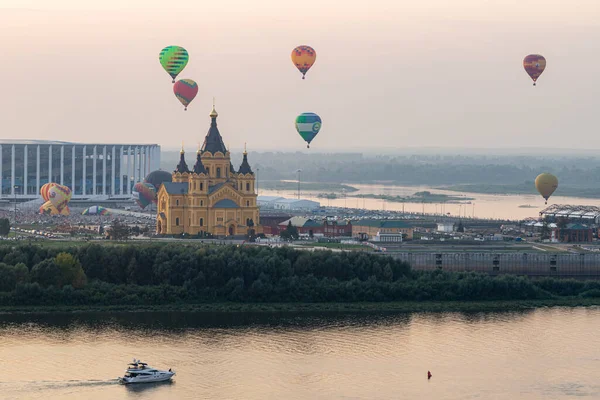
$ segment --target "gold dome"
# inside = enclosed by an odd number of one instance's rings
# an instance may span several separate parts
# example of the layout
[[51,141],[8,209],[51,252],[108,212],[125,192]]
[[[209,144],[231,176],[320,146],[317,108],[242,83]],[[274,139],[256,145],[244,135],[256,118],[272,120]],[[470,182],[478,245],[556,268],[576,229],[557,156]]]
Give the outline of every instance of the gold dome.
[[218,117],[218,114],[216,110],[215,109],[214,105],[213,104],[213,108],[210,114],[208,115],[212,118],[214,118]]

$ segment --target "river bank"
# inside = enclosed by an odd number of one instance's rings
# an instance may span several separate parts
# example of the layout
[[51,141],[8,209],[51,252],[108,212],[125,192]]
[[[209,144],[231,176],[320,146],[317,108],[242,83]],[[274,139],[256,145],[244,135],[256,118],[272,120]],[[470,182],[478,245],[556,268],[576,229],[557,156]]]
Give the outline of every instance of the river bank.
[[[529,183],[515,184],[461,184],[445,186],[440,186],[439,189],[457,192],[485,194],[512,195],[538,195],[533,182]],[[590,199],[596,199],[600,198],[600,191],[596,188],[587,188],[575,186],[570,186],[561,184],[555,194],[564,197],[574,197]]]
[[530,300],[488,301],[443,301],[403,302],[367,302],[345,303],[202,303],[151,305],[121,305],[99,306],[64,305],[60,306],[6,306],[0,307],[0,315],[5,314],[50,314],[100,312],[179,312],[202,313],[402,313],[425,312],[488,312],[509,311],[553,307],[591,307],[600,306],[600,298],[563,297],[565,298]]

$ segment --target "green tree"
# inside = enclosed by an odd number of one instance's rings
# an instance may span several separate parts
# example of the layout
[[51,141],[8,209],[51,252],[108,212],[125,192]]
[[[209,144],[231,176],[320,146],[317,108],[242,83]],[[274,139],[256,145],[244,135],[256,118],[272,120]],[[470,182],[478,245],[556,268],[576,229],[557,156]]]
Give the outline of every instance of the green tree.
[[72,255],[65,252],[61,252],[54,259],[55,264],[57,265],[61,272],[61,281],[63,285],[68,284],[72,285],[75,288],[81,288],[85,286],[87,282],[87,278],[79,261]]
[[297,227],[293,226],[291,222],[289,220],[287,228],[282,232],[281,231],[280,237],[286,240],[297,240],[299,237],[299,235]]
[[18,263],[13,267],[15,274],[17,284],[20,283],[25,283],[29,281],[29,270],[25,264],[23,263]]
[[55,263],[54,259],[45,259],[39,263],[34,266],[31,271],[31,280],[38,283],[41,286],[45,287],[50,286],[61,287],[61,271],[59,267]]
[[130,239],[129,238],[131,234],[131,229],[126,225],[122,223],[118,220],[114,220],[110,227],[109,226],[108,231],[109,237],[113,240],[117,240],[117,241]]
[[10,222],[8,218],[0,218],[0,236],[8,236],[8,235],[10,232]]

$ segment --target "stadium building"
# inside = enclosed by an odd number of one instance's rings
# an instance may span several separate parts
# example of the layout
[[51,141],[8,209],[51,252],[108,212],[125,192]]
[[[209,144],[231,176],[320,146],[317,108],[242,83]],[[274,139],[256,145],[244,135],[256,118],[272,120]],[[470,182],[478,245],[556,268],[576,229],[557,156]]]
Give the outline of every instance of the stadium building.
[[20,140],[0,140],[0,192],[2,198],[34,198],[38,196],[40,187],[49,182],[55,182],[71,188],[74,198],[88,198],[93,196],[120,197],[130,197],[135,183],[142,181],[149,172],[159,169],[160,163],[160,146],[153,144],[113,144],[81,143],[35,140],[26,141]]

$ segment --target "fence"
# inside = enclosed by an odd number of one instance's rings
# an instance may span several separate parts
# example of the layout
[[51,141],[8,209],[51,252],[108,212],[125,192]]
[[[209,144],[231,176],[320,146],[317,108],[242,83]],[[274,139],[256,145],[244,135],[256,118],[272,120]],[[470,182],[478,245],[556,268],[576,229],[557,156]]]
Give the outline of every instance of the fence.
[[459,272],[469,271],[487,273],[495,275],[504,274],[509,274],[533,276],[548,276],[582,278],[593,278],[600,279],[600,254],[590,254],[586,253],[576,254],[500,253],[391,253],[392,256],[408,263],[416,270],[431,270],[440,269],[448,271]]

